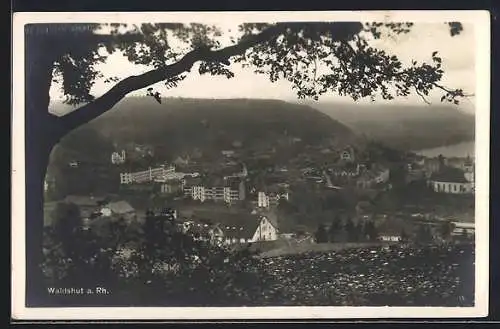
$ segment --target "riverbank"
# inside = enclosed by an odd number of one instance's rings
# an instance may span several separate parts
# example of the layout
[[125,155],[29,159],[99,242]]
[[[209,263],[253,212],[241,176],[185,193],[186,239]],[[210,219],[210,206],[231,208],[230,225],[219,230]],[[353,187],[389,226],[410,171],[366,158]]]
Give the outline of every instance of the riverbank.
[[429,157],[436,157],[442,155],[445,157],[468,157],[466,156],[475,157],[475,141],[473,140],[456,144],[446,145],[438,147],[419,150],[414,150],[415,153]]

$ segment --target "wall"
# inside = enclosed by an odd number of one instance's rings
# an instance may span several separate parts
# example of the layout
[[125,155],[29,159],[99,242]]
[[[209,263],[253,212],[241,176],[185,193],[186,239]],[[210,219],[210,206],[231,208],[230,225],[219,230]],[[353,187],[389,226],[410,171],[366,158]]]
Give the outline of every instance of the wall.
[[458,183],[444,182],[432,181],[430,182],[431,186],[435,192],[447,193],[458,194],[465,194],[472,193],[472,185],[468,183]]

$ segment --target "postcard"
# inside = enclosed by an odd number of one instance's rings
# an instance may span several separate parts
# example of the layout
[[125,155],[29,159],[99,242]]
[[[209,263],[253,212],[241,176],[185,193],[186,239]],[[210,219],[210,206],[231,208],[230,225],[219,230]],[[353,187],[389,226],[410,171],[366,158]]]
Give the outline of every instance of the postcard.
[[39,320],[203,320],[475,318],[488,315],[490,44],[490,17],[487,11],[327,11],[319,12],[104,12],[14,13],[13,22],[12,301],[14,319]]

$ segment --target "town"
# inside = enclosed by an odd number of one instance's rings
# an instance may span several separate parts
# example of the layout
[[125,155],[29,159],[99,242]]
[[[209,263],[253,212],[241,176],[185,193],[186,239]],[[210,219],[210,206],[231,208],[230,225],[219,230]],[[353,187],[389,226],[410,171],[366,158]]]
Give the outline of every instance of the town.
[[[109,155],[109,163],[98,165],[109,171],[119,186],[116,193],[96,195],[67,195],[61,200],[49,200],[45,207],[45,225],[51,226],[51,217],[57,204],[62,202],[77,205],[85,229],[101,227],[102,222],[123,219],[128,223],[144,221],[147,213],[162,214],[167,208],[185,232],[195,233],[200,238],[225,245],[244,244],[266,241],[274,241],[273,247],[281,242],[302,244],[307,251],[315,243],[380,241],[399,242],[426,240],[472,239],[474,235],[474,200],[475,166],[473,157],[453,158],[440,157],[429,158],[411,152],[391,154],[376,154],[382,151],[376,144],[358,148],[348,145],[339,149],[329,145],[308,149],[286,163],[275,164],[276,149],[270,149],[253,153],[241,148],[241,142],[235,140],[232,149],[223,150],[209,161],[196,154],[178,156],[170,164],[155,160],[154,147],[132,144],[127,148],[117,149]],[[46,198],[54,190],[57,182],[48,175],[45,182]],[[69,170],[77,171],[86,164],[75,160],[66,163]],[[288,144],[301,144],[300,138],[289,137]]]

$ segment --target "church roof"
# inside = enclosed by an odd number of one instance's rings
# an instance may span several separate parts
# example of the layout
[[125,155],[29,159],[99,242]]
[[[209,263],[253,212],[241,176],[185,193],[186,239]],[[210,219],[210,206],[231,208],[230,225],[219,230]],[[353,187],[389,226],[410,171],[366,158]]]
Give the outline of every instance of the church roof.
[[440,171],[433,174],[432,173],[431,180],[434,181],[442,182],[459,183],[467,183],[465,176],[463,171],[457,168],[446,167],[441,170]]

